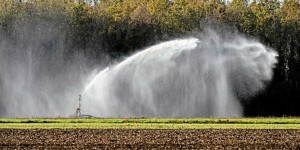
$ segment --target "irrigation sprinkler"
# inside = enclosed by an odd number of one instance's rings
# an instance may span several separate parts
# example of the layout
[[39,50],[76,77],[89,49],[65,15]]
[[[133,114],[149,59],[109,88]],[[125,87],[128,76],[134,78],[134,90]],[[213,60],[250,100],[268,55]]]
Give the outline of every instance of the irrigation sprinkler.
[[80,93],[78,101],[78,108],[77,108],[75,113],[74,116],[75,118],[76,116],[76,118],[81,116],[81,105],[82,97]]
[[82,93],[82,94],[79,95],[78,104],[78,108],[76,110],[75,114],[72,116],[76,118],[81,117],[88,117],[90,118],[94,116],[89,115],[85,115],[81,114],[81,107],[82,95],[84,95],[86,91],[90,88],[99,76],[101,76],[101,75],[109,70],[109,67],[106,67],[104,70],[100,71],[100,72],[89,84]]

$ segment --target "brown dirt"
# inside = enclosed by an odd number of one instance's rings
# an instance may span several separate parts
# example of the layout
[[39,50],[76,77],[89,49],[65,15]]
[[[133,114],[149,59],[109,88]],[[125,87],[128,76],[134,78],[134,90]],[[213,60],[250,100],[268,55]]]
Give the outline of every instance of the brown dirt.
[[217,149],[231,149],[235,148],[244,149],[300,149],[300,130],[247,130],[243,129],[239,130],[235,129],[219,130],[212,130],[208,129],[202,130],[129,130],[114,130],[80,129],[38,129],[34,130],[16,129],[0,129],[0,149],[106,149],[158,149]]

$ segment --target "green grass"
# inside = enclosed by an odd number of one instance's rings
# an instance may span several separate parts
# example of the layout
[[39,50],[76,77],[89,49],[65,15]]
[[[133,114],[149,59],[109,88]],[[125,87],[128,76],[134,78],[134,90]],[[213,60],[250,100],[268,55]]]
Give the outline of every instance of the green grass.
[[300,129],[300,118],[237,118],[225,119],[195,118],[190,119],[184,118],[174,118],[170,119],[154,118],[144,118],[116,119],[95,119],[97,118],[90,119],[86,118],[82,119],[68,118],[43,119],[45,118],[27,119],[12,119],[0,118],[0,128],[32,129],[40,128],[41,129],[64,128],[82,128],[105,129]]

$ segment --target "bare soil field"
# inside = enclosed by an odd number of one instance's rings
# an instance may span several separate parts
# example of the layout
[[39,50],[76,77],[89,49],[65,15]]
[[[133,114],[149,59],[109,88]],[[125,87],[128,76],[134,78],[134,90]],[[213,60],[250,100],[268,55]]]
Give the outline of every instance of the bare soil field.
[[212,129],[190,130],[157,130],[159,129],[151,130],[147,129],[143,130],[137,129],[0,129],[0,149],[217,149],[233,149],[237,148],[242,149],[300,149],[300,130],[260,130],[238,129]]

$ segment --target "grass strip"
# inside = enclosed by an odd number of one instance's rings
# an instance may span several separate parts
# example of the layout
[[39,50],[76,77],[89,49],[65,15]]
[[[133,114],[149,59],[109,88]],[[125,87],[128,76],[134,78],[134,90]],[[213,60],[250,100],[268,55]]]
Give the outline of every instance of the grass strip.
[[30,118],[32,119],[26,118],[0,118],[0,123],[116,123],[114,124],[121,123],[144,123],[167,124],[192,124],[190,123],[199,124],[300,124],[300,118],[228,118],[174,118],[77,118],[41,118]]
[[173,124],[167,123],[169,124],[162,123],[158,124],[152,123],[124,123],[120,124],[110,123],[46,123],[48,124],[42,123],[8,123],[4,124],[0,124],[0,129],[300,129],[300,124],[193,124],[195,123],[189,124]]
[[29,129],[46,129],[61,128],[72,129],[81,128],[104,129],[300,129],[300,118],[229,118],[231,119],[225,118],[163,118],[109,118],[51,118],[25,118],[21,119],[15,118],[0,118],[0,128]]

